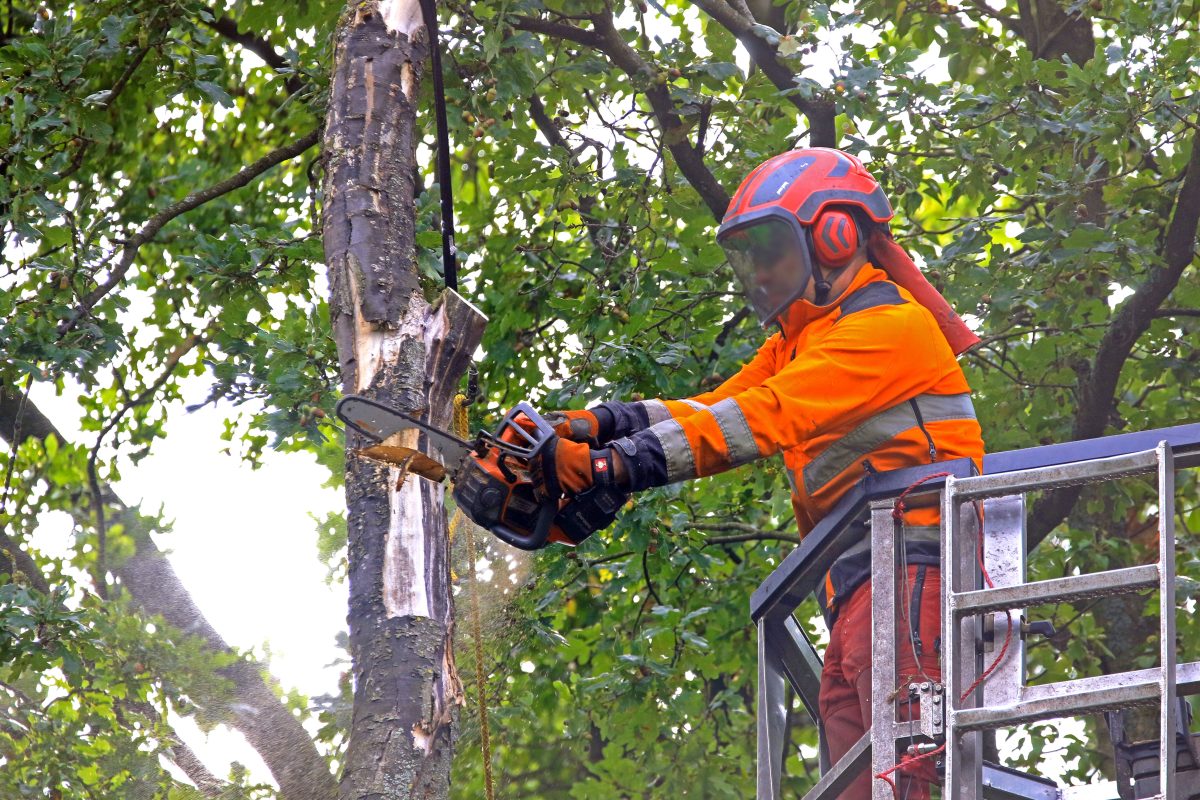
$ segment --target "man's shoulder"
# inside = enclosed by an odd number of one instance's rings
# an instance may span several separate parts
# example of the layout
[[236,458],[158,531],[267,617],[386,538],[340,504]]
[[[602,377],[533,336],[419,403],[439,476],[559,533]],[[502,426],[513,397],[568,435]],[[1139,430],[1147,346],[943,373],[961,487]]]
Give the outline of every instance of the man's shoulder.
[[888,280],[870,282],[847,295],[840,304],[839,320],[853,314],[881,307],[901,306],[910,304],[910,300],[903,295],[901,289],[894,283]]

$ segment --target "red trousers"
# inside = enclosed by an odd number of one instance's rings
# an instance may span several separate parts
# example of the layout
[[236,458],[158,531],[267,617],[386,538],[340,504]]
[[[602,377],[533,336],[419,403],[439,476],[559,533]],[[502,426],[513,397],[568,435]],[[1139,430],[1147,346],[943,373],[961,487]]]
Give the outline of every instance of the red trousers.
[[[856,590],[841,606],[830,635],[821,680],[819,706],[831,759],[835,764],[872,725],[871,690],[872,685],[871,644],[872,640],[871,587],[869,582]],[[940,634],[940,571],[937,567],[909,565],[907,593],[901,585],[897,603],[898,629],[896,640],[898,673],[895,686],[906,688],[909,682],[940,678],[938,647]],[[926,759],[913,766],[916,779],[895,772],[890,776],[897,784],[901,796],[913,800],[928,800],[930,783],[938,778],[931,759]],[[864,773],[841,795],[841,800],[870,800],[872,775]],[[898,720],[910,719],[906,690],[898,695]],[[919,708],[914,701],[911,711],[912,718],[919,717]],[[917,635],[913,635],[913,621],[917,623]]]

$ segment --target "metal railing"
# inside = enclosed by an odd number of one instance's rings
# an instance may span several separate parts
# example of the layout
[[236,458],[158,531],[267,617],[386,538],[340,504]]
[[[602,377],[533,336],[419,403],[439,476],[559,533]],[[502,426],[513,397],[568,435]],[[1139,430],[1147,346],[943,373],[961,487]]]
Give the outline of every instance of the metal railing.
[[[1175,695],[1200,693],[1200,662],[1176,665],[1174,645],[1175,585],[1173,515],[1175,469],[1200,464],[1200,423],[1176,427],[989,455],[981,477],[967,459],[867,476],[782,562],[752,595],[751,611],[759,633],[757,798],[767,800],[779,797],[785,752],[785,681],[789,682],[819,728],[821,778],[805,800],[832,800],[867,767],[876,775],[896,765],[898,741],[944,744],[945,798],[958,800],[1033,798],[1059,800],[1075,794],[1050,780],[982,761],[982,730],[1159,701],[1161,730],[1174,733],[1178,725]],[[1159,477],[1160,563],[1026,584],[1024,492],[1113,479],[1156,471]],[[835,764],[830,763],[818,709],[821,659],[792,613],[819,586],[837,555],[863,535],[853,522],[870,513],[872,542],[873,710],[872,728]],[[1159,668],[1025,687],[1023,636],[1007,630],[1010,609],[1158,588],[1162,624]],[[911,686],[924,711],[917,722],[896,721],[895,702],[896,640],[897,525],[891,514],[895,497],[925,478],[913,496],[939,494],[943,510],[942,683]],[[1161,737],[1159,765],[1160,797],[1174,798],[1175,735]],[[1010,646],[983,684],[961,700],[964,690],[974,684],[1002,640]],[[873,780],[872,800],[892,800],[891,786]],[[980,545],[993,586],[984,589],[978,563]],[[980,537],[977,503],[983,503],[983,531]],[[1121,787],[1105,786],[1115,799]]]

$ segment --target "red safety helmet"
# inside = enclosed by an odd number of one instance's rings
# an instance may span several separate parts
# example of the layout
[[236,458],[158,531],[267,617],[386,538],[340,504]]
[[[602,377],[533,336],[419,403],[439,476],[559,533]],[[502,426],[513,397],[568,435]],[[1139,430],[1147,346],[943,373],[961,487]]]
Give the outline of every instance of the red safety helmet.
[[790,151],[773,157],[754,169],[744,180],[731,201],[717,234],[717,241],[724,248],[760,321],[766,325],[783,313],[805,291],[814,273],[814,261],[827,268],[846,267],[865,238],[854,217],[854,208],[876,223],[885,224],[895,215],[881,187],[856,157],[832,148],[809,148]]

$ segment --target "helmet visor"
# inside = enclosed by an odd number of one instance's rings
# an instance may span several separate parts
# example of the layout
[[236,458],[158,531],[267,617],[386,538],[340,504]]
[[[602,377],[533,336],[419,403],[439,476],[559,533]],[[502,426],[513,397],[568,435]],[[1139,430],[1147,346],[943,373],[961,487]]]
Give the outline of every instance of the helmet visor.
[[783,220],[768,218],[729,232],[720,241],[754,311],[764,326],[782,313],[805,289],[812,273],[808,252],[794,226]]

